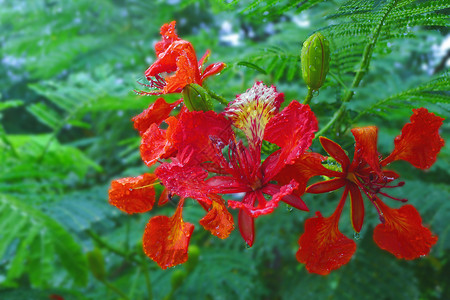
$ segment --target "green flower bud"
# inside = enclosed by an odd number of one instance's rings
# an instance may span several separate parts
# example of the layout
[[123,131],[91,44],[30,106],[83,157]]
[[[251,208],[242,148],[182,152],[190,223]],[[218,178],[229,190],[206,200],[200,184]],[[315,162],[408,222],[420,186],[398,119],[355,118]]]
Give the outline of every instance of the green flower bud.
[[189,258],[185,265],[187,272],[189,272],[189,273],[194,269],[198,262],[199,261],[200,249],[199,247],[195,245],[191,245],[188,249]]
[[208,93],[204,88],[197,84],[191,83],[184,88],[182,92],[184,103],[189,110],[190,111],[208,111],[213,110],[213,106],[210,95]]
[[94,248],[93,250],[87,253],[87,261],[88,259],[89,268],[91,271],[94,277],[101,281],[104,281],[106,277],[106,273],[105,268],[103,256],[101,250],[98,248]]
[[187,272],[186,271],[182,269],[178,269],[173,272],[171,278],[172,292],[179,288],[187,276]]
[[317,32],[309,37],[303,44],[301,55],[302,76],[309,88],[316,91],[322,86],[325,80],[326,75],[329,69],[330,52],[328,40],[319,32]]

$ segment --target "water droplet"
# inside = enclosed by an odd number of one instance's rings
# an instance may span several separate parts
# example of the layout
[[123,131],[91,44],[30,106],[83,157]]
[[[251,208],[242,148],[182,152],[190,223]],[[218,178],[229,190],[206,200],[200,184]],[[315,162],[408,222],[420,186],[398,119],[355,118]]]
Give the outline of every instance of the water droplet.
[[359,240],[360,238],[360,233],[356,232],[355,231],[353,236],[355,240]]
[[286,205],[286,211],[288,212],[292,212],[293,211],[293,207],[289,205]]
[[319,95],[319,90],[315,90],[314,92],[313,90],[313,96],[316,97]]
[[246,250],[251,248],[251,246],[249,244],[245,243],[245,248]]

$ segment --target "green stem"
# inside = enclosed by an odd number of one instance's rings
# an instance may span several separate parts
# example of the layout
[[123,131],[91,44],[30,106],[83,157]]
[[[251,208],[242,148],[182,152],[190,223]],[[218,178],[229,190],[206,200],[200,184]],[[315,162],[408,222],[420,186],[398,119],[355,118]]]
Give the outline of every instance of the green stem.
[[131,261],[135,263],[140,264],[142,263],[142,261],[137,259],[130,254],[120,250],[110,245],[102,239],[94,232],[91,230],[87,230],[86,233],[100,246],[107,249],[112,252],[120,256],[121,256],[127,260]]
[[105,280],[100,281],[108,288],[114,292],[122,298],[122,299],[129,300],[128,296],[125,294],[120,290],[116,287],[107,281]]
[[147,298],[148,300],[152,300],[153,298],[152,290],[152,286],[150,278],[149,273],[147,266],[148,265],[146,260],[144,259],[141,265],[142,266],[142,270],[144,274],[146,285],[148,293],[148,297]]
[[367,72],[369,67],[373,52],[373,50],[376,44],[378,39],[385,20],[391,11],[395,6],[397,1],[394,1],[387,9],[383,16],[379,22],[377,27],[374,33],[373,37],[365,47],[359,69],[356,73],[351,86],[346,92],[343,97],[341,101],[341,105],[338,111],[334,115],[330,121],[319,131],[315,137],[315,139],[326,132],[345,112],[345,104],[350,101],[359,85],[362,79]]
[[219,95],[213,91],[209,89],[204,86],[203,87],[213,99],[215,99],[220,102],[220,103],[224,105],[228,105],[229,101],[227,100],[223,97]]
[[313,97],[313,93],[312,89],[308,86],[308,92],[306,97],[304,101],[303,100],[303,104],[305,104],[305,105],[310,103],[310,102]]

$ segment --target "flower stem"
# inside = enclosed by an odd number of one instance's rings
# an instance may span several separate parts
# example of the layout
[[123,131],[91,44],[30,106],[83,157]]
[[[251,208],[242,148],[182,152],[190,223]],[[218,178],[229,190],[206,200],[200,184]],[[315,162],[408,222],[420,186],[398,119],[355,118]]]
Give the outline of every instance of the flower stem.
[[308,86],[308,92],[306,97],[304,101],[303,100],[303,104],[305,104],[305,105],[310,103],[310,102],[313,97],[313,93],[312,89]]
[[147,290],[148,294],[147,298],[148,300],[152,300],[153,299],[152,286],[149,274],[147,261],[144,258],[142,261],[141,268],[142,266],[142,271],[144,274]]
[[319,136],[323,134],[344,114],[345,110],[345,104],[350,101],[359,85],[362,79],[367,72],[369,67],[373,52],[373,50],[376,44],[378,39],[385,20],[398,1],[394,1],[387,7],[385,12],[382,18],[378,21],[378,25],[375,30],[373,36],[365,46],[359,69],[356,73],[351,86],[345,93],[341,101],[341,105],[339,109],[333,116],[331,120],[316,134],[315,139]]
[[228,105],[229,101],[227,100],[223,97],[219,95],[213,91],[209,89],[204,86],[203,87],[208,93],[212,98],[217,100],[219,102],[224,105]]
[[137,259],[130,254],[131,253],[126,253],[110,245],[102,239],[94,232],[91,230],[87,230],[86,233],[99,245],[120,256],[137,264],[141,264],[142,262],[143,261]]
[[125,294],[120,290],[112,284],[105,280],[101,280],[102,283],[108,288],[114,292],[122,298],[120,299],[129,300],[128,296]]

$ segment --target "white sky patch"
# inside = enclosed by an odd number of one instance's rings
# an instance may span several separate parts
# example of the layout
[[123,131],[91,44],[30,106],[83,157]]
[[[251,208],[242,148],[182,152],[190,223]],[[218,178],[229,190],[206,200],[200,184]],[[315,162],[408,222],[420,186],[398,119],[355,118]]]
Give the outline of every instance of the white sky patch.
[[302,15],[297,15],[293,16],[292,20],[298,27],[305,28],[310,26],[310,22],[308,19],[308,18],[307,14],[300,14]]

